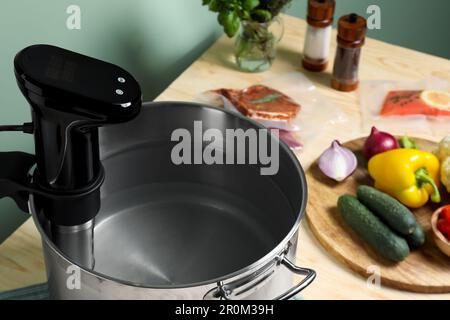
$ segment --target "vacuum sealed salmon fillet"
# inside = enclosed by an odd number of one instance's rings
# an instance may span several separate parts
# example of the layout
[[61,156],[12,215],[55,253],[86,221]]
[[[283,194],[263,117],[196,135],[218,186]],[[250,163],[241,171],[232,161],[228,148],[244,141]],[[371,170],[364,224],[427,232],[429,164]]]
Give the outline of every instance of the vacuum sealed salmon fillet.
[[378,80],[362,81],[359,92],[360,96],[360,106],[362,117],[363,130],[370,132],[371,128],[375,126],[380,130],[400,135],[421,136],[419,135],[438,136],[447,136],[450,124],[450,81],[442,78],[432,76],[422,80],[402,81]]
[[416,115],[439,116],[450,116],[450,92],[433,90],[417,91],[419,90],[402,90],[400,91],[390,91],[387,96],[381,111],[381,116],[399,116]]

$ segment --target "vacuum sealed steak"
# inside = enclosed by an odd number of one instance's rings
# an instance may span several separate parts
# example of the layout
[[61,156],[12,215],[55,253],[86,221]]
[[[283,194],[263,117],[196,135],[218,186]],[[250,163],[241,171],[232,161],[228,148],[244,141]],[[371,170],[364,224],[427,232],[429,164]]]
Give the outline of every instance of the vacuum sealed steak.
[[274,120],[281,120],[285,121],[294,119],[299,113],[301,109],[301,106],[284,94],[274,89],[261,85],[255,85],[243,90],[223,89],[216,90],[215,92],[225,97],[244,115],[253,119]]

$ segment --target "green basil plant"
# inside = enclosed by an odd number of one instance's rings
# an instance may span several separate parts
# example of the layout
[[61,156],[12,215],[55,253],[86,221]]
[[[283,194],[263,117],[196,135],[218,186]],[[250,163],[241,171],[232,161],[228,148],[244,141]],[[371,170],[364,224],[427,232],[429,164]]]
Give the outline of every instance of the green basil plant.
[[286,5],[293,0],[202,0],[204,6],[208,6],[210,11],[218,13],[218,21],[221,26],[223,26],[225,32],[229,37],[233,37],[239,30],[241,21],[252,21],[260,23],[265,23],[270,21],[279,14]]

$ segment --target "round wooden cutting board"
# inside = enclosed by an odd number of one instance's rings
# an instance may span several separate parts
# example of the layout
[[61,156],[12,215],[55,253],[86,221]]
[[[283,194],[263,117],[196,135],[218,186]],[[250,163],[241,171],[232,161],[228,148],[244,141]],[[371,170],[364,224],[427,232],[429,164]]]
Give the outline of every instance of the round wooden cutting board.
[[[375,269],[380,271],[382,285],[404,290],[423,293],[450,293],[450,258],[441,253],[435,244],[431,228],[431,217],[433,212],[444,204],[450,204],[450,196],[442,189],[443,201],[441,205],[430,204],[423,208],[413,211],[419,222],[425,230],[427,235],[427,242],[421,249],[414,251],[403,262],[396,264],[381,257],[373,250],[353,231],[346,225],[337,207],[337,202],[340,195],[347,194],[356,195],[357,186],[368,185],[373,186],[373,182],[367,171],[367,163],[362,156],[361,152],[365,139],[358,139],[344,145],[354,151],[358,158],[359,166],[354,175],[341,183],[337,183],[323,175],[316,162],[307,173],[307,177],[309,189],[309,203],[307,209],[307,218],[311,229],[313,233],[326,250],[350,268],[366,278],[372,277]],[[415,139],[420,149],[430,151],[436,148],[436,144],[425,140]]]

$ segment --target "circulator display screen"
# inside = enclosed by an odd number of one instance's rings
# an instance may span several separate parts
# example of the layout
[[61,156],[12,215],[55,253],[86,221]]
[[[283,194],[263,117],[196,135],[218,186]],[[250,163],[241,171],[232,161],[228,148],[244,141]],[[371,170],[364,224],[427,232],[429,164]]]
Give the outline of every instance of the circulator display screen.
[[139,85],[133,77],[125,70],[115,65],[83,55],[60,48],[47,45],[36,45],[25,49],[17,55],[15,62],[16,70],[27,79],[31,80],[34,85],[42,89],[47,89],[47,91],[60,91],[64,94],[70,94],[106,103],[124,105],[141,98],[141,93]]

